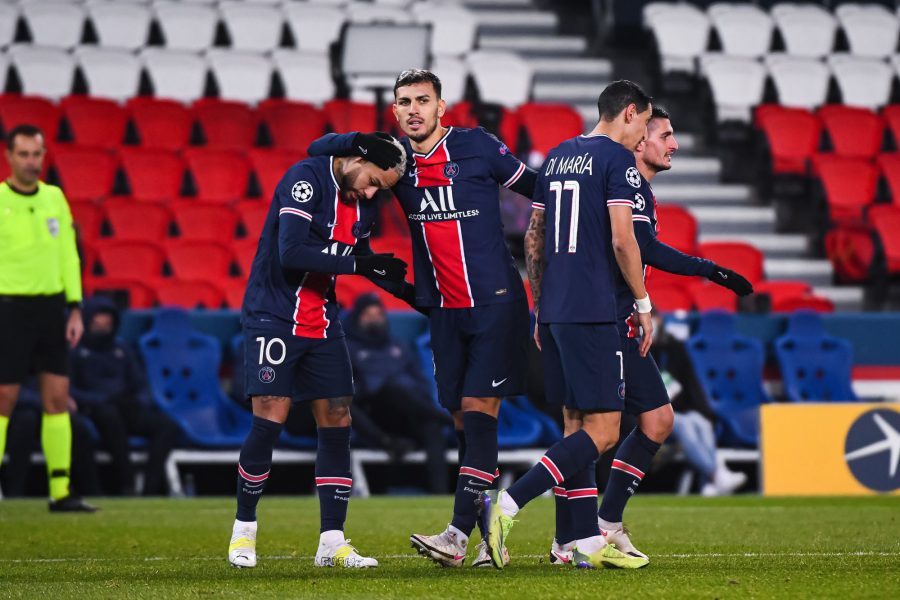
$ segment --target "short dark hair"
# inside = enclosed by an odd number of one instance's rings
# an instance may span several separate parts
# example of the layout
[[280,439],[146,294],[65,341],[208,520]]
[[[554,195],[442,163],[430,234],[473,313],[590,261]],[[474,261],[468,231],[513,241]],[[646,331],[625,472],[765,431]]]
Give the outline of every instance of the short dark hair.
[[664,107],[660,105],[654,104],[652,107],[651,116],[651,120],[660,118],[663,119],[671,119],[669,112]]
[[608,85],[600,95],[597,102],[600,119],[604,121],[613,121],[618,114],[630,104],[635,104],[639,112],[643,112],[651,104],[652,98],[637,84],[628,80],[618,80]]
[[440,79],[431,71],[420,69],[409,69],[400,73],[394,85],[393,89],[395,96],[399,87],[420,83],[431,83],[435,91],[437,98],[440,99],[442,87]]
[[13,150],[15,142],[15,138],[19,136],[30,137],[35,137],[43,134],[40,128],[34,125],[28,124],[21,124],[16,126],[7,133],[6,138],[6,146],[9,151]]

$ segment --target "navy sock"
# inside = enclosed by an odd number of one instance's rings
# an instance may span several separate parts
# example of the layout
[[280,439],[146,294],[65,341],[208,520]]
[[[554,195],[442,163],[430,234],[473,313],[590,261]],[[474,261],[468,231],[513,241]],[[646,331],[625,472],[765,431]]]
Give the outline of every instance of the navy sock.
[[350,459],[350,427],[330,427],[328,428],[318,428],[318,442],[315,469],[315,477],[320,505],[320,532],[335,530],[343,531],[352,485],[352,479]]
[[597,501],[598,493],[596,483],[596,462],[593,462],[574,475],[565,480],[564,485],[566,491],[568,504],[568,512],[570,519],[570,533],[571,537],[568,541],[588,538],[600,534],[597,518]]
[[484,413],[474,411],[463,413],[466,453],[460,466],[455,497],[452,525],[467,535],[471,533],[475,526],[478,513],[477,502],[481,493],[494,482],[498,456],[497,433],[498,424],[497,419]]
[[575,539],[571,532],[572,528],[571,517],[569,509],[568,500],[565,487],[555,485],[553,489],[555,505],[555,539],[557,543],[561,545],[570,542]]
[[256,521],[256,508],[264,489],[271,467],[273,449],[282,429],[282,424],[255,416],[252,421],[251,429],[242,446],[239,458],[237,484],[237,520],[248,522]]
[[458,444],[458,465],[462,466],[464,461],[466,450],[466,443],[465,434],[464,430],[460,429],[455,429],[454,431],[456,435]]
[[581,430],[558,442],[548,450],[541,460],[506,491],[521,509],[533,499],[554,486],[559,486],[567,479],[598,459],[598,451],[593,441],[585,431]]
[[622,521],[624,509],[628,501],[637,489],[645,473],[649,468],[653,458],[661,445],[648,438],[639,428],[635,428],[625,439],[621,444],[613,460],[608,483],[599,510],[600,519],[614,523]]

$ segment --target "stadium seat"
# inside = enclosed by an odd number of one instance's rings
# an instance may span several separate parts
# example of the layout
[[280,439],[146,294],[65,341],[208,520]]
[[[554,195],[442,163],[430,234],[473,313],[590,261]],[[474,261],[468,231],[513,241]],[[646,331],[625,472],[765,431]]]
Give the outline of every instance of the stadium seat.
[[234,1],[220,2],[219,9],[226,27],[230,36],[232,48],[258,52],[266,52],[274,49],[280,44],[284,22],[283,15],[278,6]]
[[75,56],[86,80],[89,93],[92,97],[104,98],[122,102],[137,95],[139,89],[140,75],[142,67],[139,59],[128,50],[98,48],[83,46],[75,50]]
[[267,206],[274,194],[277,185],[290,167],[305,156],[305,152],[301,154],[296,154],[279,149],[259,148],[254,148],[247,154],[260,189],[261,203]]
[[693,307],[693,298],[687,289],[683,286],[665,284],[659,285],[655,284],[652,279],[648,279],[648,293],[652,291],[653,304],[655,308],[665,313],[680,311],[690,311]]
[[250,52],[233,50],[216,49],[207,52],[207,57],[212,72],[218,84],[219,97],[226,100],[255,104],[264,99],[269,97],[272,85],[273,67],[272,62],[264,55]]
[[24,3],[21,7],[21,13],[31,35],[31,40],[34,45],[67,49],[75,46],[81,41],[84,29],[86,15],[82,5],[71,2],[43,1]]
[[204,281],[215,283],[230,278],[233,256],[229,248],[222,243],[185,240],[170,240],[165,244],[166,254],[174,275],[177,279]]
[[[232,241],[231,246],[235,259],[241,273],[242,280],[246,280],[249,276],[253,260],[255,256],[258,247],[259,235],[254,236],[249,235],[245,238]],[[246,213],[242,216],[246,217]],[[260,225],[260,232],[262,227]]]
[[246,281],[238,279],[229,279],[221,286],[225,297],[225,304],[227,308],[235,310],[241,310],[244,295],[246,290]]
[[142,148],[161,150],[177,151],[187,146],[190,140],[192,124],[192,115],[184,105],[177,101],[142,97],[138,97],[130,99],[126,106],[136,130]]
[[223,291],[211,283],[203,281],[196,281],[176,279],[177,280],[165,280],[158,283],[155,287],[158,302],[165,306],[177,306],[189,309],[203,308],[212,310],[222,308],[225,304],[225,297]]
[[876,253],[872,230],[869,225],[858,223],[840,223],[826,233],[824,240],[825,253],[832,265],[837,283],[856,283],[867,282],[870,278]]
[[335,86],[331,71],[331,67],[328,55],[324,53],[314,52],[300,52],[287,49],[278,49],[272,53],[272,58],[285,90],[285,96],[287,100],[309,103],[319,105],[335,97]]
[[826,333],[820,316],[816,312],[803,310],[795,313],[789,318],[787,332],[775,341],[775,350],[783,380],[785,396],[792,402],[853,401],[858,399],[852,387],[853,348],[849,342]]
[[86,276],[83,281],[84,290],[87,295],[93,295],[98,294],[114,296],[124,295],[129,309],[151,309],[157,304],[157,298],[154,289],[147,282],[134,279],[124,278],[100,277]]
[[801,109],[764,105],[756,110],[756,124],[763,132],[767,140],[772,161],[772,170],[774,174],[796,174],[803,175],[807,173],[808,163],[819,146],[822,124],[813,114]]
[[810,310],[819,313],[832,313],[835,309],[834,304],[829,299],[811,294],[807,295],[787,298],[778,305],[771,308],[775,312],[792,313],[799,310]]
[[470,128],[479,126],[478,120],[473,112],[471,103],[466,101],[462,101],[448,107],[441,122],[445,126],[452,126]]
[[73,222],[78,233],[79,240],[84,244],[92,247],[97,241],[100,236],[101,228],[104,218],[104,212],[100,205],[94,202],[77,202],[69,201],[69,206],[72,214]]
[[196,186],[198,198],[203,201],[220,202],[229,202],[242,199],[246,195],[249,179],[249,165],[243,154],[234,151],[222,150],[210,150],[195,148],[186,150],[184,154]]
[[813,172],[821,182],[830,218],[834,221],[862,219],[864,209],[875,201],[878,181],[878,169],[872,162],[863,159],[845,158],[820,153],[813,158]]
[[6,90],[7,78],[9,71],[9,60],[8,56],[4,53],[0,53],[0,93]]
[[71,93],[74,83],[76,63],[73,57],[62,49],[25,45],[14,45],[9,48],[10,61],[19,77],[22,88],[22,94],[45,97],[53,100],[57,100]]
[[128,2],[90,2],[86,7],[101,46],[112,48],[120,48],[130,50],[137,50],[145,46],[147,42],[152,18],[151,8],[143,4]]
[[797,57],[820,58],[829,55],[834,47],[837,30],[837,20],[826,8],[812,4],[803,4],[787,2],[773,6],[771,13],[784,41],[787,53]]
[[[11,44],[14,40],[16,27],[19,16],[19,11],[17,6],[5,3],[0,3],[0,47],[5,47]],[[0,74],[0,84],[5,84],[5,68]],[[5,89],[0,86],[0,90]]]
[[886,8],[874,4],[862,7],[852,7],[849,11],[844,4],[836,12],[837,17],[846,35],[851,53],[858,56],[882,59],[889,56],[896,51],[898,35],[900,28],[897,17]]
[[792,298],[802,297],[811,293],[812,288],[807,282],[799,281],[761,281],[754,284],[754,294],[765,294],[769,296],[771,301],[772,311],[779,312],[777,307],[785,301]]
[[212,204],[199,204],[184,202],[179,205],[175,211],[175,221],[180,234],[180,238],[184,240],[215,241],[227,243],[236,236],[236,231],[238,223],[238,215],[235,210],[228,206]]
[[530,141],[530,150],[535,156],[528,156],[528,163],[533,164],[540,164],[552,148],[565,140],[579,135],[584,132],[584,125],[581,115],[568,105],[560,104],[549,104],[527,103],[518,108],[517,115]]
[[335,292],[337,299],[341,306],[348,308],[352,307],[357,297],[364,294],[374,293],[381,299],[387,310],[396,311],[407,311],[412,310],[410,306],[403,301],[395,297],[377,286],[369,280],[363,277],[349,275],[336,277]]
[[412,16],[405,9],[395,6],[390,6],[383,4],[358,1],[347,3],[344,7],[345,20],[349,23],[393,23],[400,24],[412,22]]
[[[434,58],[432,67],[435,73],[439,73],[442,86],[441,96],[448,106],[456,104],[464,99],[466,84],[468,76],[468,69],[465,60],[461,58],[453,56],[442,55]],[[388,122],[393,122],[394,119],[392,115]]]
[[132,200],[107,201],[104,206],[107,221],[110,226],[112,238],[119,241],[146,241],[160,243],[168,236],[172,219],[172,215],[168,208],[162,205],[154,204],[139,203]]
[[112,194],[118,160],[110,151],[97,148],[59,145],[54,151],[53,158],[53,164],[60,180],[60,185],[68,199],[75,201],[95,201],[100,200]]
[[297,47],[301,50],[324,54],[328,52],[331,44],[337,40],[345,19],[343,11],[335,6],[327,6],[306,2],[290,2],[285,4],[283,8]]
[[900,229],[900,207],[892,205],[875,205],[869,210],[868,219],[880,239],[884,252],[886,270],[889,275],[895,275],[900,273],[900,239],[897,234]]
[[701,72],[706,78],[711,90],[718,122],[734,121],[750,123],[752,116],[752,108],[762,102],[766,78],[766,70],[759,62],[751,58],[734,57],[716,54],[708,54],[701,58]]
[[44,134],[45,140],[50,146],[56,140],[60,123],[60,111],[54,104],[44,98],[8,94],[0,96],[0,120],[4,133],[18,125],[27,123],[38,126]]
[[864,109],[840,105],[830,105],[820,108],[817,114],[822,121],[831,141],[835,154],[845,157],[871,159],[877,154],[883,141],[885,125],[883,120],[874,112]]
[[260,103],[257,111],[257,115],[260,121],[266,125],[274,146],[282,151],[287,151],[293,156],[300,154],[304,157],[310,143],[325,133],[326,119],[323,113],[310,104],[280,100],[267,100]]
[[831,74],[827,66],[820,61],[812,58],[796,57],[780,54],[770,54],[764,59],[777,93],[779,102],[782,106],[812,110],[824,104],[827,98]]
[[738,242],[707,242],[699,245],[698,251],[701,256],[727,268],[740,272],[751,284],[755,284],[763,279],[764,268],[763,263],[764,255],[752,245]]
[[[734,293],[727,289],[702,279],[698,278],[687,285],[687,289],[693,299],[693,304],[696,310],[702,312],[717,310],[725,311],[731,313],[736,312],[737,308],[737,297]],[[654,271],[654,274],[659,275],[660,271]]]
[[652,32],[660,55],[662,73],[681,72],[694,74],[695,70],[695,61],[706,49],[708,44],[711,24],[706,14],[695,6],[685,3],[669,3],[655,2],[645,6],[644,16],[645,24]]
[[717,417],[716,429],[719,443],[728,446],[756,447],[758,443],[759,423],[759,407],[770,400],[763,387],[763,369],[764,351],[759,341],[739,335],[734,331],[734,319],[732,315],[718,311],[713,311],[701,316],[697,333],[689,340],[687,345],[698,377],[706,392],[711,406]]
[[124,147],[121,151],[122,166],[129,184],[130,194],[137,202],[169,202],[179,197],[186,169],[186,165],[184,161],[177,153],[163,150],[134,147]]
[[[432,28],[431,33],[431,53],[437,57],[452,56],[462,56],[474,48],[477,25],[476,16],[462,4],[448,3],[414,3],[411,8],[417,22],[430,24]],[[439,73],[443,84],[444,74],[442,70],[435,68],[435,72]]]
[[900,153],[892,153],[888,154],[883,154],[879,155],[876,162],[885,181],[894,206],[900,206]]
[[375,127],[376,116],[374,104],[354,102],[347,100],[335,99],[324,103],[323,110],[328,124],[332,130],[338,133],[343,133],[353,131],[372,131]]
[[876,110],[888,104],[891,92],[892,81],[894,77],[893,69],[881,60],[856,57],[844,54],[834,54],[827,59],[841,92],[843,104]]
[[169,49],[198,52],[212,47],[219,17],[216,8],[193,3],[178,3],[155,4],[155,17],[160,26],[165,42],[165,46]]
[[70,96],[61,100],[60,107],[63,115],[68,123],[75,142],[81,146],[111,149],[118,148],[124,140],[127,122],[127,113],[122,107],[112,100],[82,96]]
[[735,57],[757,58],[766,54],[771,45],[774,28],[772,17],[757,6],[746,4],[719,2],[711,5],[708,11],[709,18],[718,35],[725,53]]
[[207,147],[212,149],[231,150],[243,151],[253,146],[256,140],[258,123],[256,116],[246,104],[233,101],[226,101],[210,98],[206,98],[196,101],[192,106],[192,111],[202,129]]
[[884,108],[882,115],[887,123],[888,128],[892,135],[895,148],[900,149],[900,104],[893,104]]
[[526,60],[514,53],[499,51],[479,50],[467,54],[466,62],[479,93],[479,99],[483,102],[498,104],[508,109],[513,110],[530,99],[533,73]]
[[165,255],[158,244],[145,241],[131,241],[101,240],[95,245],[96,259],[100,266],[100,273],[93,273],[99,277],[134,280],[152,282],[162,276],[162,272],[165,261]]
[[208,67],[206,60],[191,52],[169,50],[151,47],[144,49],[141,53],[141,57],[153,87],[155,97],[176,100],[183,103],[189,103],[204,96]]
[[656,209],[657,215],[657,228],[658,238],[663,242],[685,253],[692,255],[697,255],[697,234],[698,228],[697,221],[689,211],[683,207],[672,204],[657,205]]

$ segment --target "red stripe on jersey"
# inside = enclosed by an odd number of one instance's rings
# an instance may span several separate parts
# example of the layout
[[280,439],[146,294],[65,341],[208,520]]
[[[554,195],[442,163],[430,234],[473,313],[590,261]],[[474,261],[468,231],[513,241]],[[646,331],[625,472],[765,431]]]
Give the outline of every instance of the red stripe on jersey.
[[435,275],[438,290],[442,297],[441,306],[445,308],[468,308],[474,306],[469,283],[462,238],[460,221],[437,221],[422,224],[425,241]]
[[628,473],[638,478],[638,479],[642,479],[645,473],[629,464],[619,460],[613,460],[611,468],[620,470]]
[[452,178],[445,176],[445,167],[450,161],[450,157],[446,143],[447,137],[446,135],[428,155],[413,154],[414,166],[414,171],[416,174],[416,187],[420,188],[434,186],[443,186],[452,185]]

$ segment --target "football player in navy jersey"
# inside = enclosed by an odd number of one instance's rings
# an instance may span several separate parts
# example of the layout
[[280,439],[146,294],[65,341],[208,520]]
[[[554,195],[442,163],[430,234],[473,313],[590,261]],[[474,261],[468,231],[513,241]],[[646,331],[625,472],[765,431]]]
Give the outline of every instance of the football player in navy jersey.
[[598,99],[599,122],[590,134],[569,139],[552,149],[539,172],[533,200],[533,212],[526,238],[526,257],[538,321],[534,338],[542,350],[548,402],[564,406],[565,438],[550,448],[536,465],[508,489],[485,494],[488,541],[493,566],[502,569],[505,540],[514,522],[513,517],[531,500],[553,487],[566,490],[572,522],[573,562],[588,569],[602,565],[624,566],[633,559],[604,540],[597,524],[595,463],[599,455],[617,444],[625,394],[623,350],[617,327],[617,283],[624,279],[629,289],[629,304],[637,303],[639,325],[643,330],[638,352],[646,357],[652,341],[651,303],[644,286],[640,252],[631,221],[635,195],[642,182],[632,153],[645,136],[652,109],[651,99],[636,83],[622,80],[608,85]]
[[[497,474],[497,418],[502,397],[524,393],[529,327],[529,311],[521,277],[505,241],[499,206],[500,185],[531,198],[536,175],[511,153],[507,146],[482,128],[467,129],[440,125],[445,109],[439,77],[428,71],[410,70],[400,74],[394,86],[394,114],[405,137],[400,139],[410,157],[405,175],[392,189],[407,216],[413,244],[416,307],[429,315],[436,381],[441,404],[453,414],[460,448],[460,464],[452,519],[446,530],[435,535],[412,534],[409,542],[423,555],[447,567],[461,567],[465,559],[469,536],[476,525],[479,494],[493,485]],[[311,144],[308,154],[353,154],[364,157],[368,151],[354,133],[339,135],[331,134]],[[473,567],[491,564],[483,539]]]
[[366,134],[364,141],[375,149],[370,158],[378,163],[356,157],[315,157],[294,164],[277,185],[258,245],[243,302],[241,320],[245,341],[245,389],[252,402],[253,425],[242,447],[238,467],[237,511],[227,560],[235,567],[256,567],[257,505],[270,472],[273,450],[293,401],[309,403],[319,429],[315,474],[320,506],[320,539],[314,562],[315,566],[358,568],[378,566],[377,559],[361,556],[345,539],[343,529],[352,483],[350,467],[350,405],[353,393],[352,367],[340,324],[334,290],[336,275],[363,275],[398,296],[412,301],[412,286],[404,281],[407,264],[389,254],[373,254],[368,242],[377,209],[372,199],[377,190],[391,188],[404,173],[405,151],[396,140]]

